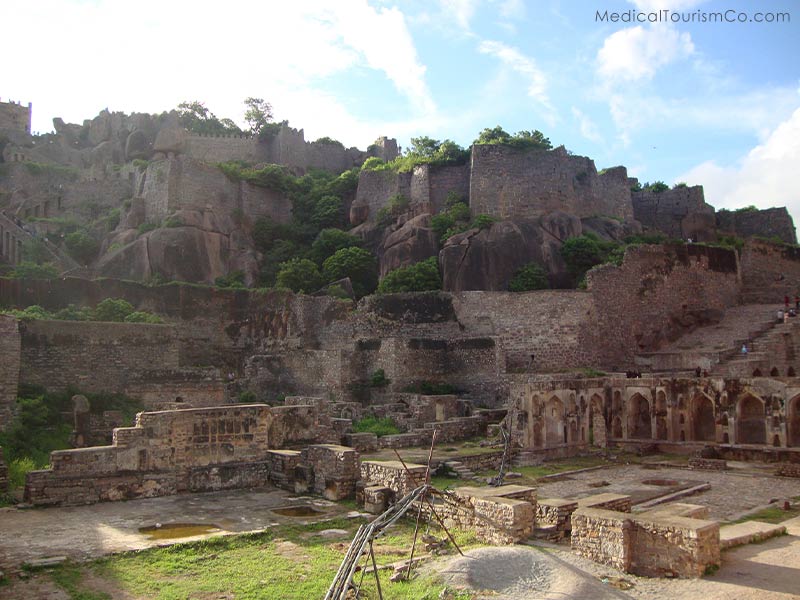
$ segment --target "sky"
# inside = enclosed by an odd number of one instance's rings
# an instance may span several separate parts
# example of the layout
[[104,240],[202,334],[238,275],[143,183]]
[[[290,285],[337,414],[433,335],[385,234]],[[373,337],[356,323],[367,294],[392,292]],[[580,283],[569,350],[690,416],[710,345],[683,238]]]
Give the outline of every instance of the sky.
[[[411,138],[424,135],[468,146],[483,128],[500,125],[509,132],[539,129],[555,144],[594,159],[598,169],[622,164],[639,180],[704,185],[707,202],[718,208],[786,206],[800,219],[800,1],[796,0],[361,0],[227,1],[223,3],[198,0],[37,0],[0,3],[0,22],[17,25],[4,28],[5,57],[0,73],[0,98],[33,103],[33,131],[50,132],[54,116],[77,124],[103,110],[159,113],[187,100],[200,100],[218,117],[229,117],[243,125],[244,97],[258,96],[272,103],[275,117],[305,131],[307,141],[327,136],[364,149],[380,135],[394,137],[406,148]],[[717,12],[736,22],[709,22]]]

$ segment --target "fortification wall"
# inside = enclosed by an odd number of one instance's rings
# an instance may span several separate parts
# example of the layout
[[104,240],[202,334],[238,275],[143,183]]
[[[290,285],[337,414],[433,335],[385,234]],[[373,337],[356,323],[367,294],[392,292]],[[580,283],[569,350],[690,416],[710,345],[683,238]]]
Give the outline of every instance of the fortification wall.
[[20,338],[17,319],[9,316],[0,315],[0,430],[4,429],[11,420],[17,393],[20,368]]
[[702,323],[708,310],[719,310],[737,304],[740,286],[736,253],[728,250],[695,245],[671,245],[665,246],[643,245],[628,248],[622,267],[608,265],[592,269],[587,276],[588,288],[593,298],[593,309],[589,318],[596,336],[593,351],[597,363],[606,367],[623,370],[633,363],[636,352],[654,350],[677,338],[685,331]]
[[396,173],[392,170],[360,171],[356,197],[350,209],[350,220],[352,224],[358,224],[368,221],[375,221],[379,210],[388,204],[391,197],[398,195],[411,199],[411,187],[412,173]]
[[212,164],[237,160],[255,163],[268,161],[268,156],[267,146],[258,142],[258,138],[245,135],[211,135],[189,134],[185,140],[185,153],[190,157],[197,160]]
[[776,236],[785,243],[796,244],[797,240],[794,223],[785,206],[752,211],[735,211],[721,210],[716,213],[716,225],[721,231],[734,234],[740,237],[761,236],[769,238]]
[[643,226],[655,229],[664,233],[671,238],[684,239],[690,238],[696,241],[710,241],[715,239],[714,231],[716,224],[713,207],[705,203],[702,186],[687,187],[683,186],[656,193],[648,191],[632,192],[632,199],[634,218],[641,222]]
[[555,211],[562,211],[581,217],[608,215],[631,219],[633,215],[627,179],[618,168],[600,177],[592,160],[584,157],[568,155],[562,147],[550,151],[536,150],[524,151],[501,145],[475,145],[472,149],[470,192],[470,207],[473,214],[485,213],[500,218],[534,219]]
[[31,118],[32,106],[30,102],[26,107],[20,103],[11,101],[12,102],[0,102],[0,130],[5,129],[27,133],[31,133]]
[[797,284],[800,279],[800,249],[792,247],[760,240],[751,239],[747,241],[741,252],[740,258],[742,278],[742,302],[747,303],[781,303],[785,294],[793,300],[794,294],[798,292]]
[[62,390],[73,384],[85,391],[114,391],[123,392],[130,381],[152,371],[177,370],[179,366],[179,345],[175,327],[168,325],[155,325],[112,323],[95,323],[64,321],[29,321],[20,324],[21,342],[20,376],[25,383],[41,385],[49,389]]

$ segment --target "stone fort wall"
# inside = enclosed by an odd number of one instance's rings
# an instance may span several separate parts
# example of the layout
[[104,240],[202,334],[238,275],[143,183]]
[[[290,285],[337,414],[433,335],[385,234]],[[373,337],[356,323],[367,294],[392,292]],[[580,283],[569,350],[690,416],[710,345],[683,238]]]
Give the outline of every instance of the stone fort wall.
[[0,429],[2,429],[10,422],[16,400],[20,367],[20,337],[16,319],[0,314]]
[[633,216],[644,226],[658,230],[672,238],[683,239],[691,238],[695,241],[713,241],[713,234],[716,224],[713,207],[705,203],[702,186],[685,187],[681,186],[658,193],[642,191],[632,193]]
[[798,293],[797,283],[800,279],[800,249],[793,247],[755,239],[750,239],[741,250],[742,289],[742,301],[746,303],[770,303],[781,304],[786,294],[793,302],[794,294]]
[[5,129],[27,133],[31,133],[31,119],[32,105],[30,102],[26,107],[19,102],[0,102],[0,130]]
[[721,210],[716,213],[716,227],[724,232],[732,233],[741,237],[760,236],[769,237],[776,236],[785,243],[793,244],[797,243],[795,227],[786,207],[778,207],[752,211],[735,211]]

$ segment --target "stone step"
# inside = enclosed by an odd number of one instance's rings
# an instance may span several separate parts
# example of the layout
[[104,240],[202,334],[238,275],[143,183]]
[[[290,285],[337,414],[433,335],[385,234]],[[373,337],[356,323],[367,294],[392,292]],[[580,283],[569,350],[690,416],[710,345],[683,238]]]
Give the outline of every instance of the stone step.
[[746,521],[746,522],[730,525],[725,525],[720,528],[720,549],[724,550],[747,544],[762,541],[774,537],[786,534],[786,527],[781,524],[773,524],[756,521]]

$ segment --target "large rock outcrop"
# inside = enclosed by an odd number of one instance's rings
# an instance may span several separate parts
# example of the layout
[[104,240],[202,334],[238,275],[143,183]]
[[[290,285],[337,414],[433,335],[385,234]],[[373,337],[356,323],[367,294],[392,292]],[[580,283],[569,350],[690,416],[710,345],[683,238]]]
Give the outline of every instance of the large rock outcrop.
[[434,231],[430,228],[431,220],[431,214],[423,214],[409,220],[394,230],[388,230],[379,250],[380,266],[380,277],[383,278],[386,274],[395,269],[407,266],[436,255],[439,247],[438,239]]

